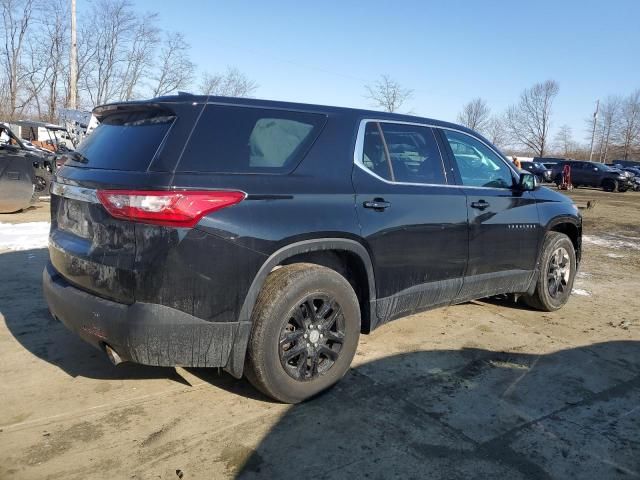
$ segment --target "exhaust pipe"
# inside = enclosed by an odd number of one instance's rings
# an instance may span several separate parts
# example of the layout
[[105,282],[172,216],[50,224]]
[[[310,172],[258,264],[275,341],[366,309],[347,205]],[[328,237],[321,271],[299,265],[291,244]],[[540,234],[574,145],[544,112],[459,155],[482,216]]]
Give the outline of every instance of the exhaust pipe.
[[105,344],[105,350],[109,359],[112,363],[113,365],[117,365],[121,363],[123,363],[123,361],[117,352],[111,348],[108,344]]

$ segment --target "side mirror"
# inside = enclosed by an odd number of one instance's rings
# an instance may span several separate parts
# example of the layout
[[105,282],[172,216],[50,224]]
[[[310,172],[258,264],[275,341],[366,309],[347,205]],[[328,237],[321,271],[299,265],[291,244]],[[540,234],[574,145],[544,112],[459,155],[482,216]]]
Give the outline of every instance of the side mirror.
[[521,173],[519,179],[518,187],[520,191],[532,191],[536,189],[538,185],[537,181],[536,176],[530,173]]

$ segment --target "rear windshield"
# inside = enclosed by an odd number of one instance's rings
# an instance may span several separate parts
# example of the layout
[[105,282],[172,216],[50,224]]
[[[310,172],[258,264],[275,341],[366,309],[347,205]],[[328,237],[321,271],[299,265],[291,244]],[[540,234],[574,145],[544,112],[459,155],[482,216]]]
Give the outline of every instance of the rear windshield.
[[175,117],[171,116],[160,115],[156,112],[128,112],[109,115],[102,122],[77,148],[76,152],[68,155],[75,165],[80,165],[92,168],[132,171],[143,171],[147,170],[154,156],[167,133]]
[[187,146],[177,169],[180,172],[233,173],[288,173],[295,168],[318,135],[325,120],[325,115],[302,112],[295,112],[269,109],[208,105],[205,109]]

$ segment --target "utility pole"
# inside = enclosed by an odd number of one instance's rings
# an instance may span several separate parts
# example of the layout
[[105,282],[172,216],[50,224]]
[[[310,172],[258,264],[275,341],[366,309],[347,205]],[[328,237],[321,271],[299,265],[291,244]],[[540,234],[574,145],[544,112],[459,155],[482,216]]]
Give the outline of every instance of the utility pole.
[[597,120],[599,108],[599,98],[596,103],[596,107],[595,111],[593,115],[593,125],[591,142],[589,160],[591,163],[593,155],[593,150]]
[[70,82],[69,109],[77,109],[77,75],[78,77],[77,68],[77,49],[76,26],[76,0],[71,0],[71,38],[70,61]]

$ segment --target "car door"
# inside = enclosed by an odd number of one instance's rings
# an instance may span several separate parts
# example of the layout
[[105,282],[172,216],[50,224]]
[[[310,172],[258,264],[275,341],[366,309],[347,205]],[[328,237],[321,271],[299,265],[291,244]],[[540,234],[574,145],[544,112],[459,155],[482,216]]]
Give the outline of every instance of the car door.
[[593,180],[590,177],[590,172],[586,170],[584,162],[570,162],[571,174],[571,181],[573,185],[577,185],[590,186]]
[[536,200],[533,192],[524,192],[516,188],[518,176],[517,172],[507,164],[506,160],[484,141],[468,133],[449,129],[441,129],[441,134],[453,164],[455,177],[465,192],[468,212],[469,232],[469,257],[462,288],[457,297],[458,302],[509,292],[520,292],[527,289],[533,277],[543,231],[539,224]]
[[0,213],[7,213],[14,212],[29,206],[34,191],[33,180],[33,166],[31,158],[13,139],[9,140],[1,134],[5,132],[0,132]]
[[438,142],[432,129],[426,126],[385,121],[363,120],[360,125],[354,156],[355,166],[352,177],[355,193],[356,208],[362,234],[372,258],[375,273],[377,298],[376,310],[380,323],[427,308],[449,304],[461,288],[468,252],[467,212],[465,195],[461,188],[448,182]]

